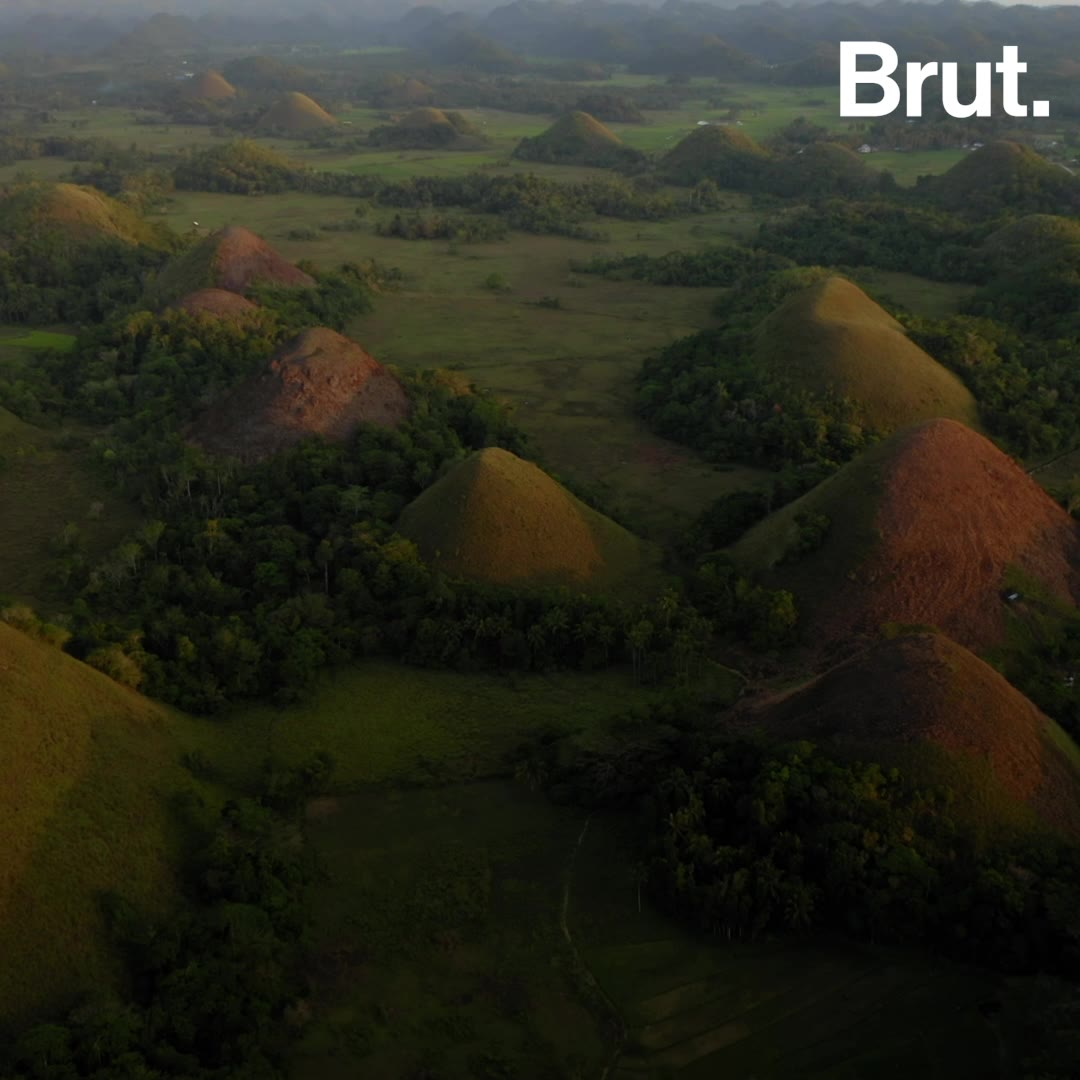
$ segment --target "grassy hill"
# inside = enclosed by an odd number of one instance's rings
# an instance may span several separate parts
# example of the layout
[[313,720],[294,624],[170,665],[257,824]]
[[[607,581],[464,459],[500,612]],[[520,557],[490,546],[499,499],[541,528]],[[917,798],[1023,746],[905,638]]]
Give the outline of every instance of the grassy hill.
[[[982,650],[1003,644],[1014,621],[1039,615],[1043,599],[1070,606],[1078,592],[1076,567],[1080,567],[1079,527],[1029,475],[985,438],[955,421],[942,419],[925,423],[882,442],[816,488],[751,529],[731,550],[734,558],[796,594],[807,635],[824,644],[864,633],[873,636],[887,623],[931,625],[942,630],[967,647]],[[797,555],[805,515],[829,522],[821,544],[813,550]],[[1027,581],[1022,601],[1009,605],[1001,592],[1019,580]]]
[[373,145],[406,149],[451,148],[464,149],[482,146],[486,141],[479,130],[460,113],[426,106],[411,111],[393,124],[375,128],[368,134],[369,142]]
[[1052,249],[1068,245],[1080,244],[1080,222],[1062,216],[1046,214],[1032,214],[1011,222],[993,232],[983,241],[982,251],[1003,268],[1044,256]]
[[865,159],[847,147],[835,143],[818,141],[811,143],[795,154],[776,163],[772,171],[771,190],[784,196],[805,198],[828,195],[856,197],[870,194],[880,184],[880,174],[867,166]]
[[882,641],[751,715],[766,729],[785,738],[804,738],[826,743],[845,756],[900,766],[926,781],[951,787],[955,795],[954,813],[987,834],[1000,827],[1051,827],[1073,833],[1080,831],[1080,751],[1065,732],[1043,714],[995,670],[966,649],[940,634],[920,633]]
[[900,324],[856,286],[833,275],[789,296],[758,328],[754,356],[762,369],[809,391],[829,390],[854,404],[858,423],[885,434],[918,422],[936,417],[952,417],[970,425],[978,425],[977,406],[970,392],[959,379],[908,339]]
[[174,308],[196,315],[205,315],[237,321],[241,321],[259,310],[258,305],[237,293],[215,288],[205,288],[189,294],[175,303]]
[[710,124],[695,129],[666,154],[659,163],[659,171],[670,183],[691,186],[705,179],[712,180],[721,187],[736,190],[755,190],[769,173],[771,160],[764,148],[734,126]]
[[241,294],[254,284],[263,283],[300,287],[313,285],[313,279],[285,259],[261,237],[241,226],[230,225],[204,238],[168,263],[148,289],[147,301],[153,305],[168,304],[197,291],[208,288],[221,289]]
[[325,327],[308,329],[276,351],[265,372],[239,386],[198,421],[191,434],[192,439],[213,452],[247,460],[260,460],[312,434],[334,441],[345,442],[362,423],[397,428],[412,410],[402,383],[355,342]]
[[988,213],[1004,211],[1056,214],[1076,213],[1080,208],[1080,179],[1064,168],[1047,160],[1029,146],[1003,140],[991,143],[970,153],[945,173],[925,185],[924,192],[926,198],[950,210]]
[[602,123],[587,113],[575,110],[567,112],[539,136],[523,138],[514,151],[514,156],[520,160],[551,163],[590,165],[610,165],[637,153],[623,146],[620,139]]
[[168,233],[161,224],[146,222],[138,213],[94,188],[66,183],[33,182],[0,189],[0,236],[20,237],[35,231],[56,235],[66,243],[91,244],[95,242],[118,241],[125,244],[162,248],[168,244]]
[[74,659],[0,622],[0,956],[0,1018],[21,1017],[63,1003],[74,993],[106,990],[119,979],[119,965],[107,946],[98,897],[102,890],[118,890],[134,901],[164,911],[174,895],[173,863],[180,843],[169,813],[168,797],[193,781],[179,764],[188,723]]
[[194,78],[185,81],[180,87],[180,95],[187,100],[200,101],[226,101],[236,97],[237,89],[217,71],[210,69],[197,74]]
[[262,131],[274,131],[286,134],[300,134],[334,126],[338,121],[310,97],[297,91],[289,91],[274,104],[258,119],[257,128]]
[[635,577],[645,580],[655,577],[654,560],[643,542],[609,519],[587,507],[536,466],[504,450],[491,448],[473,453],[414,500],[403,512],[397,529],[417,544],[426,560],[453,575],[498,583],[561,584],[590,591],[629,585]]

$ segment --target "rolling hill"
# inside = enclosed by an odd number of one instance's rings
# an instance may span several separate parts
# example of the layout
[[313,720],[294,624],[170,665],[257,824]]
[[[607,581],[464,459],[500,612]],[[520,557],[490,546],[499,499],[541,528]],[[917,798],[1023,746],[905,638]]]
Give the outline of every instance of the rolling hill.
[[258,306],[238,293],[216,288],[205,288],[189,294],[172,305],[177,309],[191,314],[212,316],[238,322],[242,321],[260,310]]
[[174,895],[173,865],[179,844],[168,801],[175,792],[193,783],[178,761],[189,732],[179,732],[184,720],[59,651],[0,623],[0,952],[0,1018],[20,1018],[66,1004],[78,993],[108,991],[121,977],[120,963],[107,944],[99,897],[101,890],[119,890],[134,903],[164,912]]
[[197,101],[229,101],[237,95],[237,89],[217,71],[210,69],[198,74],[189,80],[185,80],[180,87],[180,96],[188,100]]
[[310,97],[297,91],[290,91],[283,96],[261,115],[256,125],[259,131],[280,132],[286,134],[301,134],[336,125],[338,121]]
[[230,225],[206,237],[168,263],[148,289],[148,300],[155,305],[164,305],[203,289],[212,288],[242,294],[255,284],[268,284],[292,287],[311,287],[315,281],[283,257],[261,237],[242,226]]
[[476,452],[453,468],[406,507],[398,523],[398,531],[416,543],[425,559],[450,575],[502,584],[566,585],[585,590],[623,587],[635,576],[652,574],[652,555],[645,544],[617,524],[583,504],[538,467],[502,449],[490,448]]
[[923,193],[927,199],[953,211],[987,213],[1005,210],[1030,213],[1067,214],[1080,211],[1080,179],[1065,168],[1049,161],[1026,145],[1004,140],[990,143],[970,153],[945,173],[926,184]]
[[851,282],[833,275],[791,295],[758,326],[754,356],[761,369],[811,392],[826,390],[853,402],[857,423],[881,433],[890,433],[926,419],[945,416],[978,426],[976,401],[958,377],[939,364],[908,338],[900,324]]
[[756,189],[767,175],[771,166],[771,160],[764,148],[734,126],[711,124],[696,129],[684,138],[660,160],[658,170],[670,183],[691,186],[705,179],[713,180],[718,186],[735,190]]
[[[730,549],[734,558],[796,594],[807,635],[823,646],[859,635],[876,636],[883,625],[891,623],[933,625],[970,649],[985,650],[1005,643],[1011,617],[1023,618],[1049,604],[1072,605],[1080,592],[1080,527],[1029,475],[985,438],[954,420],[939,419],[908,429],[874,447],[814,489],[754,527]],[[797,557],[795,551],[804,515],[822,515],[830,524],[819,547]],[[1002,595],[1019,581],[1020,601],[1010,603]]]
[[413,110],[393,124],[374,128],[367,137],[372,145],[410,149],[446,148],[468,149],[481,147],[486,141],[478,129],[459,112],[443,110],[431,107],[422,107]]
[[750,712],[754,723],[785,739],[807,739],[827,745],[846,756],[903,768],[922,781],[951,787],[955,795],[954,812],[985,832],[1000,826],[1048,825],[1073,833],[1080,831],[1080,751],[1066,734],[988,664],[940,633],[918,633],[881,641],[788,694]]
[[395,428],[408,416],[412,406],[399,380],[354,342],[328,328],[310,328],[277,350],[264,373],[241,385],[199,419],[189,436],[211,452],[250,461],[264,459],[308,436],[317,435],[331,441],[346,441],[362,423]]
[[513,156],[521,160],[538,162],[603,166],[613,164],[622,159],[637,156],[637,152],[623,146],[621,140],[602,123],[587,113],[569,110],[539,136],[523,138],[515,149]]
[[67,183],[32,182],[0,189],[0,236],[22,237],[31,232],[51,234],[64,244],[88,244],[114,242],[164,249],[170,242],[169,233],[163,226],[145,221],[138,213],[94,188]]

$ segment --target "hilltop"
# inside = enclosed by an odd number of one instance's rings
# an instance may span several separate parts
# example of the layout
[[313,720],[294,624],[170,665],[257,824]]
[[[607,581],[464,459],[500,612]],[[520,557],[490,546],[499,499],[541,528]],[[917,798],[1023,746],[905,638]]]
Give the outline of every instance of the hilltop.
[[167,800],[193,780],[179,765],[179,717],[52,647],[36,641],[0,621],[0,728],[3,732],[3,751],[0,755],[0,956],[0,1015],[6,1019],[50,1009],[78,992],[106,992],[120,980],[120,965],[107,940],[100,904],[100,891],[120,889],[133,903],[163,912],[175,893],[172,865],[179,845]]
[[827,391],[854,404],[856,422],[879,433],[889,433],[926,419],[949,416],[971,425],[978,425],[977,403],[959,378],[929,356],[905,335],[903,327],[860,289],[841,277],[830,276],[794,293],[760,324],[755,335],[754,357],[761,369],[811,392]]
[[176,302],[172,307],[191,314],[212,316],[238,322],[242,321],[260,310],[256,304],[237,293],[222,289],[206,288],[189,294]]
[[170,303],[181,297],[206,288],[214,288],[243,294],[254,284],[271,284],[292,287],[311,287],[315,281],[287,260],[258,235],[241,226],[230,225],[204,238],[187,251],[173,259],[162,271],[150,290],[151,300],[160,305]]
[[557,584],[582,589],[604,589],[626,584],[634,577],[651,571],[649,554],[644,543],[617,524],[583,504],[537,466],[497,447],[474,452],[431,486],[403,511],[397,530],[417,544],[426,561],[452,575],[501,584]]
[[953,789],[955,813],[984,832],[1003,826],[1048,825],[1074,833],[1080,830],[1080,752],[1065,732],[985,662],[966,649],[938,633],[920,633],[882,641],[780,698],[750,711],[750,721],[785,739],[811,739],[847,756],[903,768],[914,778]]
[[415,109],[392,124],[375,128],[369,133],[368,140],[373,145],[408,149],[453,148],[463,149],[481,147],[486,141],[480,131],[459,112],[443,110],[428,106]]
[[390,428],[397,427],[411,412],[410,402],[401,382],[356,343],[329,329],[320,327],[306,330],[274,352],[266,371],[238,387],[199,420],[190,433],[192,440],[214,453],[249,460],[261,460],[313,434],[338,443],[345,441],[364,423]]
[[1027,145],[1002,140],[994,142],[971,152],[944,174],[928,182],[921,188],[926,198],[950,210],[990,213],[1006,210],[1031,213],[1065,214],[1080,211],[1080,179],[1064,168],[1047,160]]
[[217,71],[209,69],[184,82],[179,89],[180,96],[188,100],[203,101],[225,101],[234,98],[237,93],[236,88]]
[[1032,214],[1011,222],[991,233],[982,243],[982,251],[1004,269],[1015,266],[1017,262],[1025,262],[1041,258],[1053,249],[1080,244],[1080,221],[1060,216],[1047,214]]
[[689,186],[706,179],[714,181],[720,187],[739,190],[756,188],[767,174],[772,161],[765,149],[737,128],[729,125],[710,124],[696,129],[684,138],[663,157],[659,164],[659,171],[669,182]]
[[260,116],[256,126],[259,130],[289,134],[299,134],[337,125],[337,120],[310,97],[297,91],[289,91]]
[[514,151],[514,156],[520,160],[551,163],[605,166],[640,156],[637,152],[623,146],[621,140],[602,123],[587,113],[575,110],[566,113],[539,136],[523,138]]
[[162,226],[147,222],[135,211],[94,188],[67,183],[33,182],[0,189],[0,236],[23,237],[30,232],[53,232],[66,244],[118,241],[126,245],[165,248],[169,242],[168,231]]
[[[1007,638],[1007,608],[1022,618],[1028,605],[1046,602],[1072,605],[1080,592],[1080,526],[1020,467],[985,438],[954,420],[938,419],[907,430],[879,444],[815,488],[754,527],[730,549],[736,560],[765,574],[770,582],[795,592],[808,637],[825,645],[861,634],[876,635],[885,623],[935,626],[969,648],[982,650],[1002,644]],[[829,525],[820,544],[797,556],[802,522],[823,517]],[[1022,603],[1012,608],[1002,595],[1016,577],[1024,579]]]
[[868,167],[863,157],[845,146],[830,142],[819,141],[811,143],[789,157],[775,163],[769,187],[774,193],[785,196],[805,198],[828,195],[855,197],[868,195],[880,184],[881,174]]
[[372,107],[382,108],[429,104],[434,100],[435,92],[432,87],[413,77],[405,78],[399,75],[391,74],[381,79],[371,96]]

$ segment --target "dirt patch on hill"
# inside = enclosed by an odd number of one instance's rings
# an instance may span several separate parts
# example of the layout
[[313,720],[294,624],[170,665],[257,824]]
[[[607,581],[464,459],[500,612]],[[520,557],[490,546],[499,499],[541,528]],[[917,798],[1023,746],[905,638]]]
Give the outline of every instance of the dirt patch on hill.
[[214,280],[220,289],[243,293],[255,283],[275,284],[292,287],[309,287],[315,284],[314,279],[288,261],[258,235],[241,226],[228,226],[218,234],[214,259]]
[[243,320],[259,310],[257,305],[237,293],[222,289],[208,288],[187,295],[176,303],[176,309],[193,314],[206,314],[235,321]]

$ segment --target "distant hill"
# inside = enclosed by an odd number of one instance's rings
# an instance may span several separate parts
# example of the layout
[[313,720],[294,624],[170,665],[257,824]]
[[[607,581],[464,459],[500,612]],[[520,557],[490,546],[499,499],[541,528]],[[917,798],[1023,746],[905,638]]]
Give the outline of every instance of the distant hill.
[[371,97],[371,105],[380,108],[389,108],[426,105],[432,103],[435,98],[435,91],[427,84],[413,77],[404,77],[392,74],[385,77],[376,85]]
[[130,58],[148,54],[174,52],[199,48],[206,44],[206,38],[197,21],[185,16],[163,13],[158,13],[140,22],[131,30],[111,43],[106,51],[109,55]]
[[924,182],[917,190],[927,199],[949,210],[982,214],[1006,211],[1025,213],[1067,214],[1080,212],[1080,179],[1065,168],[1049,161],[1028,146],[1008,141],[996,141],[969,153],[943,175]]
[[218,72],[211,69],[198,74],[193,78],[182,83],[179,89],[180,96],[188,100],[199,101],[225,101],[234,98],[237,93],[237,89]]
[[261,115],[256,125],[260,131],[277,132],[288,134],[301,134],[336,125],[337,121],[310,97],[297,91],[289,91]]
[[282,91],[298,86],[306,86],[310,76],[303,68],[288,63],[276,57],[255,55],[235,59],[228,62],[223,69],[223,77],[236,87],[256,91]]
[[173,182],[178,189],[238,194],[279,193],[296,189],[298,176],[306,167],[292,161],[278,151],[251,139],[241,139],[228,144],[190,152],[173,169]]
[[1045,256],[1051,248],[1080,244],[1080,221],[1062,216],[1043,214],[1033,214],[1015,220],[991,233],[982,243],[982,251],[989,257],[1004,267]]
[[191,314],[212,316],[236,322],[241,322],[260,310],[258,306],[238,293],[214,288],[206,288],[194,292],[182,298],[173,305],[177,309]]
[[[1004,643],[1010,611],[1017,619],[1042,612],[1045,603],[1071,605],[1080,594],[1080,527],[1029,475],[985,438],[954,420],[937,419],[902,432],[877,445],[817,487],[751,529],[730,550],[735,560],[765,575],[770,584],[790,589],[796,596],[808,639],[825,645],[863,634],[874,636],[888,623],[929,625],[938,628],[970,649],[985,650]],[[824,518],[827,528],[809,552],[798,553],[807,522]],[[1003,594],[1019,579],[1020,600],[1010,603]]]
[[168,802],[176,791],[192,786],[192,779],[181,767],[180,718],[86,665],[0,622],[0,957],[0,1018],[35,1016],[66,1004],[78,993],[105,993],[121,984],[121,964],[107,940],[99,893],[116,889],[134,903],[164,914],[174,896],[173,864],[178,856],[180,840]]
[[882,174],[868,167],[864,158],[847,147],[831,142],[814,141],[789,157],[776,161],[771,171],[769,187],[774,193],[788,197],[812,197],[821,196],[856,197],[869,195],[880,186]]
[[465,68],[469,70],[498,74],[516,71],[524,67],[524,59],[511,50],[488,37],[471,31],[465,31],[445,37],[433,44],[430,50],[432,58],[439,63]]
[[242,294],[255,284],[261,283],[295,287],[310,287],[315,283],[311,277],[290,263],[258,235],[241,226],[229,225],[205,238],[167,264],[149,290],[148,299],[152,305],[165,305],[200,289],[214,288]]
[[135,211],[94,188],[65,183],[32,182],[0,189],[0,236],[23,238],[29,233],[52,233],[67,244],[88,244],[111,241],[163,249],[171,243],[168,231],[164,226],[146,221]]
[[774,735],[787,739],[810,739],[844,756],[903,768],[914,779],[953,790],[953,812],[964,824],[974,824],[983,834],[1002,828],[1054,827],[1074,834],[1080,831],[1080,751],[1066,733],[992,668],[966,649],[940,634],[922,633],[881,641],[803,686],[751,713],[749,718]]
[[486,144],[486,140],[480,131],[459,112],[443,110],[427,106],[413,110],[393,124],[377,127],[369,133],[368,140],[373,145],[406,149],[455,148],[459,149],[478,148]]
[[733,125],[708,124],[697,128],[683,139],[661,159],[657,169],[670,183],[691,186],[705,179],[714,181],[720,187],[735,190],[752,190],[759,186],[763,178],[769,175],[770,158],[765,149]]
[[974,426],[979,423],[975,400],[959,378],[935,361],[907,337],[901,325],[856,286],[839,276],[830,276],[792,294],[757,328],[754,357],[762,370],[814,393],[826,390],[853,403],[856,422],[879,433],[890,433],[920,421],[937,417],[952,417]]
[[538,467],[502,449],[491,448],[473,453],[425,491],[405,509],[398,523],[399,532],[416,542],[425,560],[454,576],[502,584],[558,584],[584,590],[616,588],[632,582],[635,577],[656,572],[648,546],[620,526],[583,504]]
[[570,111],[561,116],[552,126],[538,136],[523,138],[514,151],[514,156],[520,160],[552,163],[609,166],[640,157],[638,152],[623,146],[621,140],[602,123],[587,113],[576,111]]
[[327,328],[310,328],[277,350],[263,373],[244,383],[201,417],[190,433],[191,439],[212,452],[251,461],[263,459],[313,434],[338,443],[347,440],[363,422],[389,428],[400,426],[412,409],[403,385],[358,344]]

